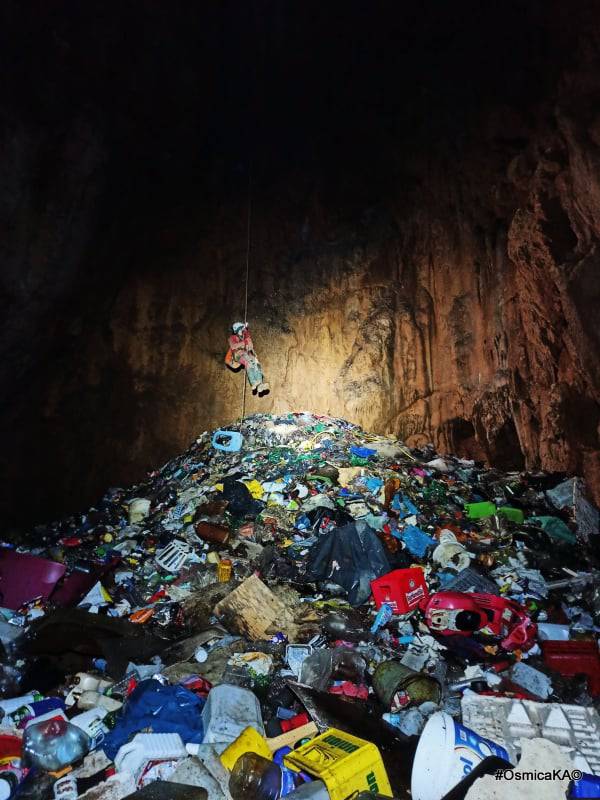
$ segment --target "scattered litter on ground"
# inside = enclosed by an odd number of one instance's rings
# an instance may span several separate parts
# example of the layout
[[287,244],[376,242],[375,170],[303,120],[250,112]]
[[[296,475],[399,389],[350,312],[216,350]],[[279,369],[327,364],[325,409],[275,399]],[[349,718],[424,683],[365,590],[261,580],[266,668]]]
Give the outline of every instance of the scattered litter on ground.
[[540,473],[506,473],[426,448],[413,451],[393,438],[369,434],[344,420],[308,414],[256,415],[226,429],[202,434],[187,451],[130,488],[113,488],[89,511],[30,531],[0,545],[0,640],[3,653],[0,688],[0,800],[126,800],[193,800],[364,799],[360,793],[416,800],[521,796],[491,774],[498,770],[552,769],[551,758],[572,773],[531,787],[530,797],[593,797],[600,783],[600,699],[598,517],[581,479]]

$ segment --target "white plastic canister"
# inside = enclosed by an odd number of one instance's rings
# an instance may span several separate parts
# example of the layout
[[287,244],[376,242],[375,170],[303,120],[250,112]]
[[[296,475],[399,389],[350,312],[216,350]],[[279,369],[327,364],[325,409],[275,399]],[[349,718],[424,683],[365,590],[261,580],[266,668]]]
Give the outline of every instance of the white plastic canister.
[[203,744],[230,743],[236,739],[246,727],[251,726],[264,737],[265,733],[260,706],[258,699],[251,691],[234,685],[222,684],[211,689],[206,703],[202,711],[202,718],[204,729]]

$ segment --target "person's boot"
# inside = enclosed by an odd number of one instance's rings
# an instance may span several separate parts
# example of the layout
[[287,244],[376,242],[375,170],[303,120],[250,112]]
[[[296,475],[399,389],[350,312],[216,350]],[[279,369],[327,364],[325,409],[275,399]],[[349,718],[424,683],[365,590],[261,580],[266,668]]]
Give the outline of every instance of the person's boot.
[[270,387],[268,383],[262,383],[257,387],[258,393],[258,395],[261,397],[269,393],[270,391]]

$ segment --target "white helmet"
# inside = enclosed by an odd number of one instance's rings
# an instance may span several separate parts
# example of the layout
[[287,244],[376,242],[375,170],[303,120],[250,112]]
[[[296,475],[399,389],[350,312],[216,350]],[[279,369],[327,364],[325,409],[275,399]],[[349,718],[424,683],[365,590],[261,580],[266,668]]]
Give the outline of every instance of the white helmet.
[[235,334],[238,334],[242,332],[246,326],[245,323],[239,322],[237,322],[232,325],[232,329]]

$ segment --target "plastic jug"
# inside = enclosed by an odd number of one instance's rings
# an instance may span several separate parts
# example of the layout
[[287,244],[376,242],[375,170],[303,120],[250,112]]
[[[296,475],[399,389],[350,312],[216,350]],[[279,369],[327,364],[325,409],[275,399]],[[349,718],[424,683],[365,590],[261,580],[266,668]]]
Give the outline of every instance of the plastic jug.
[[23,750],[24,760],[27,765],[47,771],[57,771],[70,764],[82,758],[90,749],[90,739],[84,731],[63,719],[53,719],[48,721],[33,724],[26,728],[23,740]]
[[211,689],[201,715],[205,733],[203,743],[208,744],[223,743],[228,744],[233,742],[249,725],[264,737],[265,733],[259,702],[255,695],[249,690],[231,684],[222,684]]
[[225,452],[236,452],[241,449],[243,441],[243,437],[241,433],[236,431],[218,430],[213,435],[211,442],[212,446],[216,449]]

